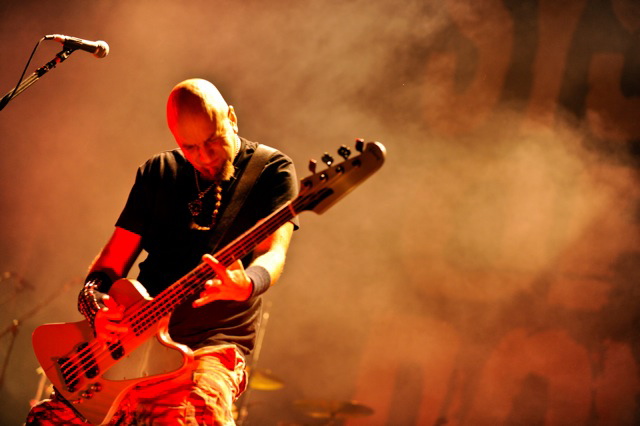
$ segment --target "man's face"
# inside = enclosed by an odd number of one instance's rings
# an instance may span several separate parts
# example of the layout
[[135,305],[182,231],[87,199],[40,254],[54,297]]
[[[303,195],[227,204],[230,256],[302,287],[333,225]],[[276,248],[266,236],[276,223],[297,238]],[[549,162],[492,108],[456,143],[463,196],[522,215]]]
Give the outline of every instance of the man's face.
[[237,136],[237,122],[233,108],[229,107],[228,113],[218,113],[216,118],[212,119],[203,111],[183,113],[171,129],[177,142],[187,159],[201,175],[206,180],[228,180],[233,174],[233,165]]

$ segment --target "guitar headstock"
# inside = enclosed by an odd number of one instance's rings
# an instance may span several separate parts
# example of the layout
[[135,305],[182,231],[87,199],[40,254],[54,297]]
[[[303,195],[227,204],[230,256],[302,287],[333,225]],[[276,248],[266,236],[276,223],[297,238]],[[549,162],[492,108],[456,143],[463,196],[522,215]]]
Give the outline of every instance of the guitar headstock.
[[326,152],[321,159],[328,167],[324,170],[317,172],[317,163],[314,159],[310,161],[309,168],[313,174],[301,181],[300,194],[293,204],[294,208],[298,213],[305,210],[312,210],[319,214],[325,211],[379,169],[385,161],[386,148],[380,142],[369,142],[365,144],[362,139],[356,139],[355,149],[359,154],[351,158],[351,149],[343,145],[338,150],[338,155],[345,160],[335,165],[333,157]]

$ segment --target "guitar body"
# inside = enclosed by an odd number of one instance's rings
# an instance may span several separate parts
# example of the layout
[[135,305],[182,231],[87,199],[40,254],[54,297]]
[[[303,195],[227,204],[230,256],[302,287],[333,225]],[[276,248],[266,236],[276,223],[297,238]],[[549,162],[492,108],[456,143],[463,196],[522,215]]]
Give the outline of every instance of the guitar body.
[[[134,386],[148,380],[169,378],[180,374],[187,369],[193,358],[192,352],[188,347],[173,342],[168,335],[168,315],[141,334],[127,333],[127,338],[115,345],[109,347],[94,337],[92,329],[87,321],[42,325],[33,332],[32,340],[35,354],[46,375],[55,387],[58,394],[63,397],[85,419],[93,424],[103,424],[110,420],[127,391]],[[119,303],[125,306],[125,317],[128,311],[137,310],[150,301],[141,285],[133,280],[122,279],[115,282],[109,294]]]

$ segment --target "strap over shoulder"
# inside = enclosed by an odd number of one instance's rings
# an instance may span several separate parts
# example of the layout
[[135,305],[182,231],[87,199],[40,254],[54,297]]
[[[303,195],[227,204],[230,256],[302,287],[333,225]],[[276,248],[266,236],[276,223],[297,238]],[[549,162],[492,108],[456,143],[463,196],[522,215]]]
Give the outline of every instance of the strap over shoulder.
[[253,187],[271,156],[277,152],[274,148],[261,144],[259,144],[241,175],[232,195],[228,205],[224,210],[216,228],[222,232],[214,232],[208,246],[209,253],[213,253],[228,231],[247,198]]

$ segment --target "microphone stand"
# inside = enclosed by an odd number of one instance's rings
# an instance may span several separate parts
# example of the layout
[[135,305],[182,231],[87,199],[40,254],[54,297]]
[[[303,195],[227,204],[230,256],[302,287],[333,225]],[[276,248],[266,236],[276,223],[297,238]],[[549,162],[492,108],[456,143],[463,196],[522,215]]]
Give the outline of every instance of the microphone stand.
[[61,51],[51,60],[37,70],[11,90],[0,100],[0,110],[4,109],[8,102],[21,93],[29,87],[50,70],[56,67],[57,64],[62,62],[68,58],[76,49],[66,48]]

